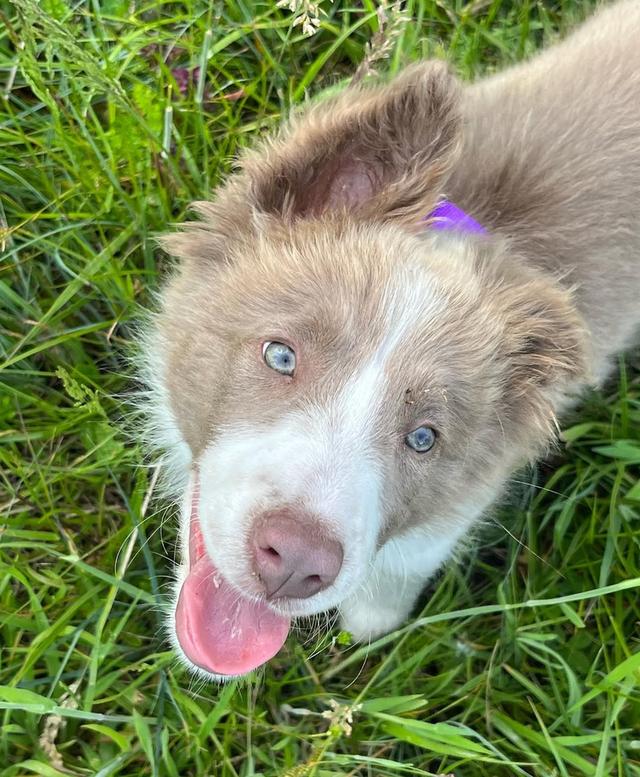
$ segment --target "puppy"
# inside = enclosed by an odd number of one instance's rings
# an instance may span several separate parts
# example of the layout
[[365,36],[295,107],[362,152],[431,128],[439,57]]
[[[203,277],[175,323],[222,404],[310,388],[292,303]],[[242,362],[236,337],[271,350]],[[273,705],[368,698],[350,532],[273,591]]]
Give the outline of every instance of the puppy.
[[588,385],[602,384],[614,355],[631,344],[640,323],[640,48],[640,2],[628,0],[601,11],[566,40],[526,63],[471,85],[461,85],[441,62],[427,61],[408,68],[387,85],[356,86],[304,110],[275,137],[260,142],[211,201],[193,205],[200,218],[164,241],[181,263],[162,293],[160,310],[147,337],[146,375],[151,391],[152,435],[165,453],[182,505],[175,605],[170,628],[177,651],[189,667],[213,679],[241,675],[264,663],[282,647],[292,618],[339,608],[343,627],[362,641],[397,628],[408,616],[423,586],[498,496],[513,471],[545,450],[557,431],[556,419]]

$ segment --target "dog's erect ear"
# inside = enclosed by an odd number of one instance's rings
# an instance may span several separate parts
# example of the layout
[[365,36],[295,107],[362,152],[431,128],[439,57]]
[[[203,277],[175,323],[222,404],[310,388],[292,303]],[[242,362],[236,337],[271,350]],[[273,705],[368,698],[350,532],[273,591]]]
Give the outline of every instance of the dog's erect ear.
[[460,140],[460,118],[458,110],[458,85],[443,62],[429,61],[409,67],[387,85],[373,87],[351,86],[338,96],[319,102],[307,109],[275,140],[268,141],[245,157],[243,166],[248,179],[251,203],[257,211],[290,220],[315,217],[330,211],[345,210],[353,217],[414,220],[427,212],[440,193],[440,185],[455,156]]
[[319,216],[330,211],[345,211],[353,218],[393,219],[414,224],[432,209],[440,195],[441,184],[456,155],[460,141],[459,86],[443,62],[431,61],[412,65],[385,86],[350,86],[336,97],[324,99],[303,110],[276,138],[270,138],[245,154],[242,165],[244,173],[231,176],[213,201],[195,203],[192,207],[201,220],[183,224],[180,231],[162,238],[162,246],[171,254],[184,260],[218,264],[228,257],[229,237],[251,239],[251,235],[261,231],[261,217],[275,217],[288,221]]

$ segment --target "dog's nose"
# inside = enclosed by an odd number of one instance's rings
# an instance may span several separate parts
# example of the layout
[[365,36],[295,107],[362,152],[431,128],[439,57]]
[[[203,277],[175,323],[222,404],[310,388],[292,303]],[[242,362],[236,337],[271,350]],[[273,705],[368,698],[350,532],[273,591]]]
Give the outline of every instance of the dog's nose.
[[252,547],[254,571],[263,583],[268,599],[284,597],[295,598],[307,598],[331,585],[339,573],[343,559],[343,546],[319,527],[316,521],[283,513],[271,513],[260,518],[253,530],[250,541]]

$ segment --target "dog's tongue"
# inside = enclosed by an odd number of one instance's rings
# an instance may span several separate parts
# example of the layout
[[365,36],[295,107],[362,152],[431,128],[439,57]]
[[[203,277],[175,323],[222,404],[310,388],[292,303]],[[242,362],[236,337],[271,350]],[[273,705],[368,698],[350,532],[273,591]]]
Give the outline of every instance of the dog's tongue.
[[275,613],[263,603],[243,598],[226,583],[212,563],[205,551],[196,511],[196,497],[193,501],[190,531],[190,569],[179,594],[175,620],[177,638],[185,654],[193,663],[210,672],[225,675],[244,674],[256,668],[274,656],[283,645],[289,631],[290,619]]

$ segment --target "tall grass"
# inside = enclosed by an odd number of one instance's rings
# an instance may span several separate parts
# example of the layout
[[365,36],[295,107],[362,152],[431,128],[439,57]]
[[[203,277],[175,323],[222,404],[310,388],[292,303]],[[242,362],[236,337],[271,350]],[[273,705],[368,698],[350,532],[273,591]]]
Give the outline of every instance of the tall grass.
[[480,532],[473,548],[431,585],[417,621],[367,647],[350,645],[343,635],[301,629],[267,668],[251,681],[219,687],[195,683],[177,665],[162,635],[162,606],[173,560],[174,515],[154,498],[155,471],[121,429],[119,396],[128,386],[124,357],[134,322],[168,265],[154,238],[183,217],[189,201],[205,196],[228,171],[238,148],[279,122],[291,106],[354,73],[373,44],[379,72],[389,72],[420,56],[446,56],[467,79],[526,57],[591,7],[576,0],[551,2],[407,0],[399,17],[389,8],[388,44],[376,36],[380,18],[375,2],[320,2],[319,29],[307,38],[289,10],[268,2],[166,2],[20,0],[0,4],[0,436],[0,687],[2,775],[334,776],[454,774],[458,777],[640,775],[640,601],[640,378],[632,357],[622,362],[609,390],[589,397],[564,430],[564,446],[555,460],[517,477],[510,498]]

